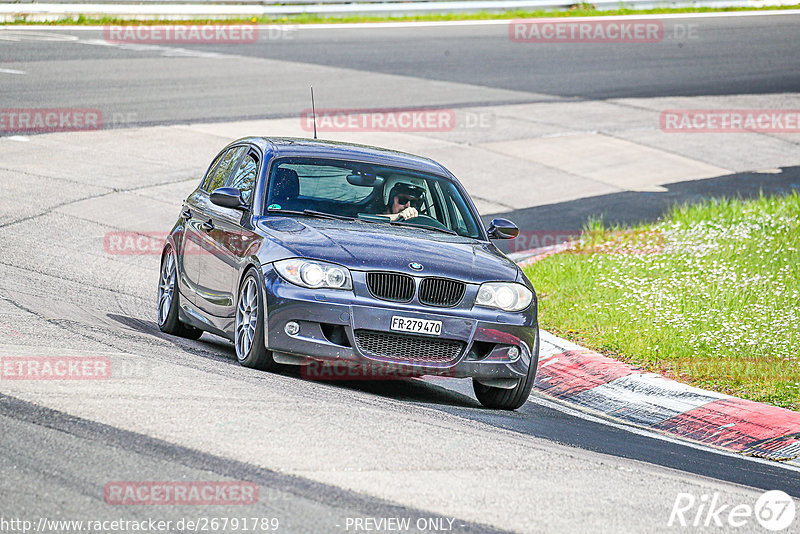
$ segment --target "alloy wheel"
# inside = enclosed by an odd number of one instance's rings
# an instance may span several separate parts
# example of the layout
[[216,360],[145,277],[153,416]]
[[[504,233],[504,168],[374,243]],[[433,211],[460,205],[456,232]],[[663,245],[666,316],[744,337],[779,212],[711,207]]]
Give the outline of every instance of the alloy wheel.
[[163,325],[167,320],[172,302],[175,286],[175,282],[176,274],[174,256],[170,251],[163,263],[162,268],[158,291],[158,324]]
[[258,316],[258,287],[254,279],[250,277],[245,282],[242,287],[239,298],[239,303],[237,307],[235,329],[235,346],[238,360],[242,360],[246,358],[251,349],[255,335]]

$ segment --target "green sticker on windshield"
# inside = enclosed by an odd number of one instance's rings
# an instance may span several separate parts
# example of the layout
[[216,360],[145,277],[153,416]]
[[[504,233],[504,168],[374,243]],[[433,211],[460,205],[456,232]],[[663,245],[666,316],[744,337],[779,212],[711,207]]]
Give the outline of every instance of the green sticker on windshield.
[[273,209],[281,210],[281,205],[277,204],[271,204],[268,206],[268,210]]

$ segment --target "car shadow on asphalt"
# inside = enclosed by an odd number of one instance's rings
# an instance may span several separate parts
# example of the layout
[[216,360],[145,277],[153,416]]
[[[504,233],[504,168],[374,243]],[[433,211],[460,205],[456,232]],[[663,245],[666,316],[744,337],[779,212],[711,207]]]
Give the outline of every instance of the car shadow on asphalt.
[[[294,377],[300,380],[319,383],[401,401],[456,407],[474,408],[480,406],[476,400],[468,395],[445,388],[435,384],[436,378],[417,379],[413,378],[404,378],[389,380],[362,379],[346,380],[335,378],[323,380],[309,377],[300,366],[285,365],[278,371],[281,375]],[[238,365],[233,345],[229,341],[207,333],[197,340],[190,340],[162,333],[154,322],[129,316],[107,313],[108,318],[130,329],[168,341],[181,350],[194,355],[219,361],[223,360]]]
[[520,228],[520,237],[514,240],[496,241],[496,245],[504,252],[520,251],[554,244],[579,234],[589,220],[602,219],[607,227],[618,225],[628,226],[656,221],[677,204],[698,202],[715,198],[756,198],[762,191],[765,196],[785,195],[795,191],[800,192],[800,165],[761,172],[749,172],[726,175],[713,178],[668,184],[663,186],[667,191],[661,192],[647,192],[625,191],[505,212],[483,215],[482,219],[488,224],[492,218],[499,217],[510,219]]
[[161,332],[157,324],[153,321],[130,316],[111,313],[106,313],[108,318],[134,331],[166,341],[182,351],[194,355],[217,360],[226,360],[235,363],[237,362],[233,346],[230,342],[211,334],[205,333],[197,340],[192,340],[168,334]]
[[420,404],[431,404],[443,406],[472,408],[481,406],[476,400],[468,395],[437,385],[435,380],[443,380],[430,377],[421,378],[376,379],[346,379],[334,378],[328,379],[312,378],[307,375],[301,366],[285,366],[281,371],[282,375],[295,377],[300,380],[322,384],[339,388],[367,393],[375,396]]

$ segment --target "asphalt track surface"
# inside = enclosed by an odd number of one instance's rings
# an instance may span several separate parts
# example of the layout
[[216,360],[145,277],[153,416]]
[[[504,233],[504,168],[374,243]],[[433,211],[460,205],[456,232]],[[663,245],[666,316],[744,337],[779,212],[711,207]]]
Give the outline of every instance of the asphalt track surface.
[[[282,532],[345,532],[348,517],[453,519],[453,531],[664,531],[677,493],[721,494],[721,503],[753,503],[761,490],[778,489],[800,498],[800,477],[795,470],[631,431],[590,418],[535,396],[522,409],[508,414],[480,408],[467,381],[311,382],[291,370],[280,374],[258,373],[238,367],[230,344],[207,335],[195,342],[162,335],[151,320],[158,259],[133,257],[111,262],[86,248],[88,240],[139,216],[131,201],[156,204],[167,220],[180,206],[159,204],[160,192],[185,193],[187,175],[144,178],[148,161],[125,183],[125,173],[54,179],[52,169],[39,175],[32,160],[30,172],[3,172],[0,229],[3,241],[0,281],[4,355],[109,354],[130,373],[102,385],[4,384],[0,398],[0,499],[3,517],[88,519],[243,515],[280,518]],[[698,26],[697,40],[667,40],[652,47],[511,45],[505,26],[374,29],[297,30],[293,37],[243,45],[136,48],[98,44],[99,32],[48,30],[42,33],[77,36],[72,40],[39,40],[14,29],[0,31],[0,69],[25,70],[26,75],[2,74],[2,107],[89,107],[128,118],[110,128],[293,115],[308,107],[305,86],[314,83],[324,107],[464,106],[619,97],[780,93],[799,90],[800,44],[799,15],[689,20]],[[103,501],[104,484],[121,480],[246,480],[259,484],[260,502],[244,507],[112,507]],[[82,200],[119,194],[128,199],[116,209],[86,207],[69,211]],[[191,68],[170,58],[210,52],[231,56],[222,64],[200,56]],[[576,213],[600,199],[588,199],[569,211],[537,206],[540,214]],[[708,184],[684,187],[697,197],[720,193]],[[751,193],[748,180],[730,180],[730,191]],[[797,173],[789,173],[776,192],[794,188]],[[424,80],[427,85],[398,85],[395,76]],[[102,150],[125,150],[121,139]],[[637,204],[637,200],[617,196],[621,206]],[[438,92],[419,92],[437,82]],[[642,216],[658,214],[660,204]],[[41,204],[31,209],[32,193]]]
[[[232,120],[238,118],[292,116],[309,107],[308,85],[316,85],[319,108],[376,108],[429,105],[472,106],[557,100],[777,93],[799,91],[800,51],[799,15],[776,14],[754,17],[664,19],[664,38],[657,44],[512,43],[507,25],[413,27],[362,29],[312,29],[298,25],[285,31],[262,31],[257,43],[165,46],[138,44],[108,46],[101,30],[63,32],[77,41],[35,41],[36,37],[14,28],[5,29],[4,45],[0,50],[0,64],[9,69],[22,62],[30,66],[27,76],[3,76],[3,100],[22,107],[58,104],[65,107],[100,107],[107,115],[131,116],[134,124],[163,124],[184,121]],[[483,87],[478,93],[440,85],[445,94],[420,94],[415,84],[392,84],[388,87],[377,87],[359,75],[364,72]],[[199,72],[176,65],[165,58],[208,53],[231,55],[228,65],[215,64]],[[274,61],[253,63],[246,58]]]

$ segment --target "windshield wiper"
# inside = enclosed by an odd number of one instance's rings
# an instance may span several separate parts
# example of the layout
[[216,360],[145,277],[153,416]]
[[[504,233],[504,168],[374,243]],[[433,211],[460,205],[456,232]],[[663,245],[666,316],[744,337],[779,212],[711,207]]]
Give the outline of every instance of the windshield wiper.
[[385,224],[390,222],[389,216],[381,214],[359,214],[358,219],[360,221],[372,223],[376,223]]
[[414,227],[434,230],[452,235],[459,235],[458,233],[450,229],[433,226],[425,225],[410,223],[403,221],[391,221],[390,224],[395,225],[409,227]]
[[307,210],[303,210],[303,214],[323,218],[327,218],[341,220],[351,221],[355,220],[354,217],[346,216],[337,214],[333,214],[327,213],[311,210],[305,209]]
[[321,212],[306,209],[302,211],[294,210],[289,210],[277,208],[268,208],[268,213],[279,213],[295,215],[302,215],[326,219],[353,221],[353,217],[346,216]]

